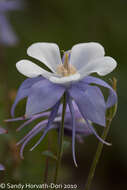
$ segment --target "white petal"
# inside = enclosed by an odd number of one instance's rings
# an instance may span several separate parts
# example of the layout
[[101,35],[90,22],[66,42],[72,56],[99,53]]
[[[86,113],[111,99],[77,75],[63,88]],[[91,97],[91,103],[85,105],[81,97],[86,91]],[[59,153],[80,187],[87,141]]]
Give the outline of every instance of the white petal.
[[105,57],[98,59],[95,60],[90,62],[80,70],[79,69],[80,76],[81,74],[81,79],[88,75],[90,75],[92,73],[97,73],[101,76],[102,76],[106,75],[114,70],[117,65],[116,61],[111,57],[105,56]]
[[47,67],[51,69],[51,71],[56,72],[57,67],[61,62],[61,58],[59,48],[57,45],[58,44],[52,43],[35,43],[31,45],[27,50],[27,54],[32,57],[39,60],[40,61],[44,63]]
[[16,66],[17,70],[24,75],[31,78],[36,77],[40,75],[42,75],[44,77],[49,79],[52,75],[53,77],[53,73],[51,73],[45,70],[32,62],[28,60],[22,60],[18,62],[17,61]]
[[68,84],[75,82],[80,80],[80,75],[81,74],[77,73],[76,74],[65,77],[57,78],[59,77],[53,77],[55,76],[50,77],[50,79],[49,80],[54,83],[67,85]]
[[91,61],[98,58],[104,57],[104,53],[105,54],[103,46],[102,46],[98,43],[92,42],[88,42],[90,43],[81,43],[76,45],[72,47],[71,53],[70,64],[74,65],[77,69],[78,70],[85,66],[86,65]]

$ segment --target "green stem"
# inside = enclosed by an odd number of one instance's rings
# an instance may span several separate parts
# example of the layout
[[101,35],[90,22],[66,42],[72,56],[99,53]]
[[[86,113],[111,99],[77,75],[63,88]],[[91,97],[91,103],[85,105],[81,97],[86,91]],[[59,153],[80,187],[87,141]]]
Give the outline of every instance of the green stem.
[[60,140],[57,156],[57,160],[55,173],[54,182],[56,184],[58,179],[58,175],[61,161],[63,150],[63,145],[64,131],[64,121],[66,109],[66,93],[64,93],[63,100],[63,104],[62,119],[60,131]]
[[[96,168],[100,158],[102,151],[103,147],[103,143],[101,142],[99,142],[96,153],[95,154],[92,164],[90,170],[87,181],[85,188],[85,190],[89,190],[94,176]],[[105,140],[108,134],[110,128],[111,120],[107,120],[106,125],[106,126],[101,137],[104,141]]]
[[[101,142],[99,142],[96,153],[95,154],[90,170],[87,181],[85,188],[85,190],[89,190],[94,176],[96,168],[100,158],[103,148],[103,143]],[[104,140],[106,140],[110,127],[112,120],[114,117],[116,113],[117,107],[117,101],[116,104],[108,110],[107,109],[106,118],[106,126],[101,137]],[[112,87],[114,90],[115,91],[116,91],[117,83],[116,77],[115,79],[113,76],[112,83]]]

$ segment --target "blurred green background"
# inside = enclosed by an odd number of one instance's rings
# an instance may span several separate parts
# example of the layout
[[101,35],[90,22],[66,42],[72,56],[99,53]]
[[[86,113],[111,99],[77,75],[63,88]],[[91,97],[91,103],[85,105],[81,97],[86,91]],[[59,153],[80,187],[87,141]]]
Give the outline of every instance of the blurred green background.
[[[26,51],[27,47],[35,42],[54,42],[58,44],[61,50],[68,50],[75,44],[82,42],[88,42],[92,41],[101,43],[105,47],[106,55],[111,56],[117,60],[118,66],[116,70],[105,78],[108,83],[110,78],[114,76],[118,79],[117,89],[119,101],[117,114],[113,121],[108,139],[113,145],[109,147],[104,146],[103,152],[92,184],[91,190],[112,190],[127,189],[127,129],[126,124],[127,120],[126,113],[127,113],[126,106],[127,99],[126,94],[127,89],[126,85],[127,77],[127,11],[127,0],[112,0],[108,1],[104,0],[80,0],[76,1],[72,0],[55,1],[33,0],[26,0],[25,6],[24,10],[12,12],[9,14],[11,23],[20,41],[15,47],[8,47],[1,46],[0,57],[1,57],[0,64],[0,122],[2,126],[6,127],[9,131],[8,135],[1,135],[0,142],[0,162],[4,164],[6,168],[6,172],[0,172],[0,182],[25,183],[41,183],[43,182],[46,159],[42,155],[42,151],[48,149],[47,138],[32,152],[27,151],[39,137],[39,135],[29,143],[25,150],[24,160],[20,160],[19,155],[19,150],[15,145],[18,140],[28,131],[25,128],[21,133],[16,133],[16,128],[19,126],[20,122],[7,125],[2,121],[10,116],[9,111],[15,97],[16,91],[21,83],[26,78],[16,71],[15,63],[20,59],[27,58]],[[83,144],[76,143],[76,153],[78,164],[78,169],[74,166],[71,153],[71,146],[64,153],[59,179],[59,183],[74,183],[78,184],[79,189],[83,190],[84,188],[92,160],[99,140],[92,136],[85,139]],[[55,154],[57,149],[57,136],[56,131],[49,133],[50,148]],[[54,173],[55,161],[50,159],[49,181],[52,182]],[[25,105],[25,101],[22,101],[16,109],[17,116],[24,114]],[[31,125],[29,129],[33,126]]]

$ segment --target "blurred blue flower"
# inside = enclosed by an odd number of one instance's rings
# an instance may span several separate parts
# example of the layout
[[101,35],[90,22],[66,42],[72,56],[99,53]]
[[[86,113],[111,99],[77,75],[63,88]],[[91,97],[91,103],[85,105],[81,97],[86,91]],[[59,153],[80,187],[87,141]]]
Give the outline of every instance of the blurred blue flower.
[[4,44],[5,45],[11,46],[16,44],[18,41],[18,39],[12,28],[12,27],[8,19],[8,12],[11,11],[18,10],[22,8],[22,4],[21,0],[1,0],[0,3],[0,43]]
[[0,165],[0,171],[6,170],[5,169],[5,168],[1,163]]
[[[3,129],[5,128],[0,127],[0,134],[6,134],[7,132],[7,130]],[[6,170],[5,169],[5,168],[1,163],[0,165],[0,171]]]
[[[27,101],[25,117],[30,118],[36,114],[46,111],[48,109],[52,108],[51,112],[49,116],[47,125],[42,136],[32,149],[36,147],[42,140],[47,132],[51,127],[54,120],[57,116],[62,96],[66,92],[67,100],[67,104],[69,108],[71,116],[72,136],[72,149],[73,159],[76,166],[75,151],[75,135],[76,131],[75,110],[74,106],[72,102],[74,100],[77,106],[79,111],[86,123],[86,124],[95,136],[102,142],[108,145],[110,144],[101,139],[91,124],[91,122],[104,126],[106,125],[106,119],[105,117],[107,108],[111,107],[115,104],[117,100],[117,96],[115,91],[108,84],[102,80],[88,75],[96,73],[102,76],[106,75],[114,70],[117,64],[113,58],[103,55],[105,54],[104,49],[101,45],[97,43],[92,42],[90,43],[83,43],[73,46],[71,50],[64,53],[62,61],[61,58],[59,49],[57,45],[52,43],[36,43],[29,47],[27,51],[27,54],[32,57],[37,59],[45,64],[51,71],[50,73],[32,62],[28,60],[22,60],[17,63],[16,66],[19,72],[28,77],[23,83],[20,87],[15,101],[12,107],[11,113],[13,117],[14,115],[15,107],[20,100],[26,97],[28,97]],[[109,91],[109,95],[107,101],[105,101],[104,97],[98,85],[107,88]]]

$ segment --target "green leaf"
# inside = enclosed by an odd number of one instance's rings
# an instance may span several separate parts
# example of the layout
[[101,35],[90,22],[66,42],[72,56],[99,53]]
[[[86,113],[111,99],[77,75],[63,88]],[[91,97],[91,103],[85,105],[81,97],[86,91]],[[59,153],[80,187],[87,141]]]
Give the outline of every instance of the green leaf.
[[42,154],[43,155],[51,158],[57,160],[57,159],[56,155],[53,155],[55,154],[48,150],[45,151],[43,151]]

